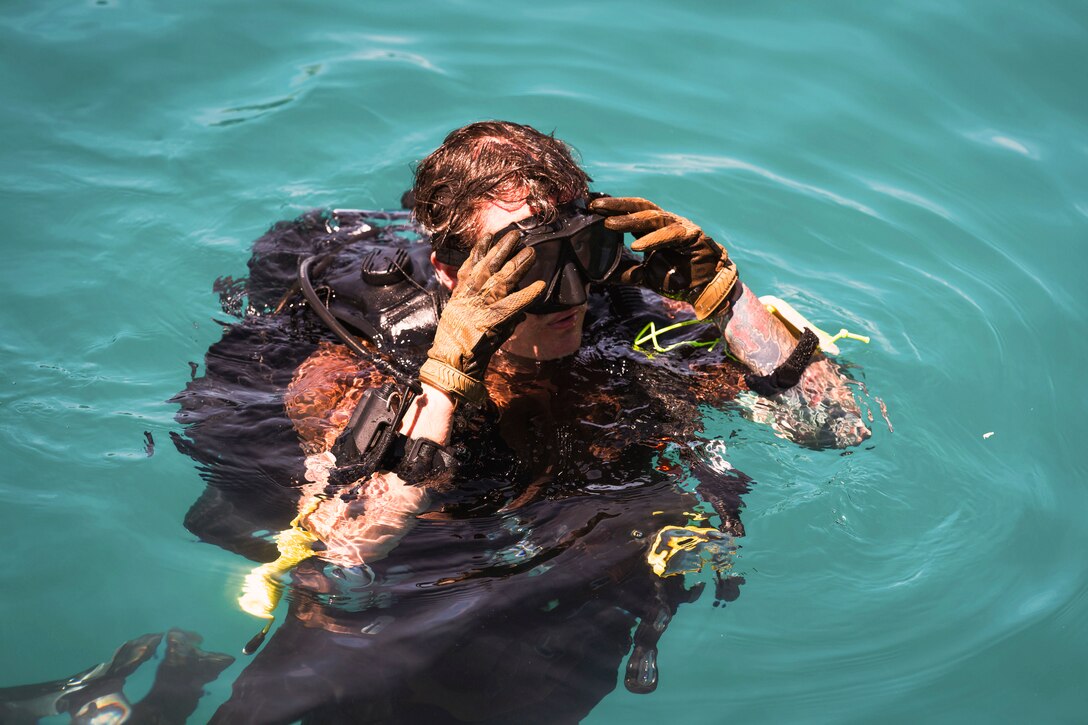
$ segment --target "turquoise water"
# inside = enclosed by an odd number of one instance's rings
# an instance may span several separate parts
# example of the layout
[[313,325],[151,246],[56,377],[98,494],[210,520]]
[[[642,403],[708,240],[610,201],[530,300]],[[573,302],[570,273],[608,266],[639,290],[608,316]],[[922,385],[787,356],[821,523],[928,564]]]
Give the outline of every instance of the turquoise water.
[[[804,450],[735,415],[709,411],[709,431],[727,438],[729,462],[754,477],[735,569],[748,579],[738,600],[718,609],[705,599],[681,610],[661,642],[659,691],[640,697],[619,687],[590,715],[589,722],[656,722],[679,715],[715,722],[1082,722],[1088,653],[1086,466],[1078,451],[1088,393],[1083,378],[1088,222],[1088,9],[1078,2],[746,3],[557,3],[504,12],[484,3],[290,4],[11,1],[1,10],[0,211],[6,223],[0,440],[4,458],[0,686],[57,679],[106,659],[123,640],[176,626],[200,632],[208,649],[235,653],[256,627],[233,601],[249,562],[194,539],[181,522],[204,483],[169,441],[175,407],[167,403],[221,332],[215,277],[244,274],[249,244],[274,221],[316,206],[391,208],[409,183],[411,166],[452,128],[479,118],[508,118],[555,131],[579,150],[598,189],[646,197],[696,220],[729,247],[750,287],[787,298],[819,324],[868,332],[871,345],[844,343],[843,357],[887,405],[893,433],[877,413],[872,445],[848,455]],[[206,694],[193,722],[210,717],[246,663],[242,657]],[[143,670],[126,691],[135,700],[151,681]],[[149,458],[143,431],[157,442]]]

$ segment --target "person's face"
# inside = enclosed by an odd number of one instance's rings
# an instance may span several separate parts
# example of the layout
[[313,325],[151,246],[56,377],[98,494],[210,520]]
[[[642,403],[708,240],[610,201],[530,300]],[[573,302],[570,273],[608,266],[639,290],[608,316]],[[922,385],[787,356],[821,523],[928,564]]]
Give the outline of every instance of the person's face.
[[[571,355],[580,347],[584,320],[587,308],[587,303],[570,309],[544,315],[528,314],[523,322],[519,324],[502,349],[517,356],[537,360],[551,360]],[[486,238],[514,222],[527,218],[533,214],[528,204],[491,201],[481,209],[479,218],[482,236]]]

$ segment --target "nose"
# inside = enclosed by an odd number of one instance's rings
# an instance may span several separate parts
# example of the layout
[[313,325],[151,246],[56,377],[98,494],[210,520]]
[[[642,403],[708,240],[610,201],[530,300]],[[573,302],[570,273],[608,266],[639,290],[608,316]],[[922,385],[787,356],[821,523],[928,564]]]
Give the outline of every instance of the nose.
[[571,262],[567,262],[563,268],[557,298],[559,303],[565,306],[579,306],[587,301],[587,284],[577,267]]

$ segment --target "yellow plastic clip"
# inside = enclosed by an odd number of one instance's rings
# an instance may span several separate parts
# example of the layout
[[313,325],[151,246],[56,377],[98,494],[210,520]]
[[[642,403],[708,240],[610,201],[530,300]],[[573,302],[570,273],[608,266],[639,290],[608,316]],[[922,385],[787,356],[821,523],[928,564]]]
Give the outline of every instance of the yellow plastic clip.
[[840,339],[849,339],[861,342],[867,344],[871,341],[869,336],[852,333],[841,327],[841,330],[829,340],[832,344]]
[[818,336],[820,349],[827,354],[837,355],[840,351],[835,343],[841,339],[849,339],[859,341],[867,344],[871,341],[868,336],[852,333],[843,328],[833,336],[819,328],[810,321],[788,303],[777,297],[770,295],[766,295],[758,298],[769,312],[779,318],[794,335],[799,337],[806,326]]

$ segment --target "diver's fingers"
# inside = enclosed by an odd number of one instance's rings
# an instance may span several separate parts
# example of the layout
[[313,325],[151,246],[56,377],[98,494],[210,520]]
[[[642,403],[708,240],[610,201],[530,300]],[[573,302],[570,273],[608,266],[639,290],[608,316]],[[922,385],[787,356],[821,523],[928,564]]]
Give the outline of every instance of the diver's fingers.
[[641,264],[636,265],[632,265],[617,271],[615,277],[609,280],[614,284],[625,285],[634,285],[638,286],[642,285],[645,279],[645,267]]
[[522,312],[542,294],[546,287],[546,283],[542,280],[538,280],[529,286],[510,295],[494,303],[490,308],[501,320],[505,321]]
[[489,278],[501,269],[520,238],[520,232],[512,230],[493,243],[491,247],[471,272],[470,287],[472,291],[480,291]]
[[693,223],[681,218],[676,218],[673,223],[643,236],[632,243],[631,249],[636,252],[650,252],[658,249],[680,245],[695,238],[701,233],[701,229]]
[[489,278],[480,290],[480,294],[492,299],[504,298],[512,292],[530,268],[535,260],[536,254],[533,248],[524,248],[502,266],[500,270]]
[[647,233],[664,227],[681,219],[673,214],[659,210],[645,210],[608,218],[604,222],[605,227],[614,231],[627,232],[639,237]]
[[637,285],[641,284],[645,274],[644,269],[645,262],[636,258],[634,255],[624,254],[621,258],[615,269],[603,283],[610,285]]
[[497,240],[485,259],[488,267],[491,274],[495,274],[503,267],[517,243],[521,235],[519,231],[515,230],[511,230]]
[[467,269],[471,270],[479,266],[482,260],[486,257],[489,252],[493,250],[497,241],[493,236],[483,241],[479,241],[473,244],[469,250],[469,254],[468,258],[462,265],[461,270]]
[[482,257],[480,250],[481,245],[475,245],[470,251],[468,258],[461,264],[457,271],[457,286],[466,290],[471,286],[475,271]]
[[634,197],[602,197],[591,201],[588,207],[590,211],[604,215],[630,214],[635,212],[648,211],[660,211],[660,207],[645,199]]
[[466,291],[472,287],[475,278],[480,267],[480,263],[488,250],[487,244],[478,243],[473,245],[469,252],[468,258],[462,263],[457,272],[457,286]]

